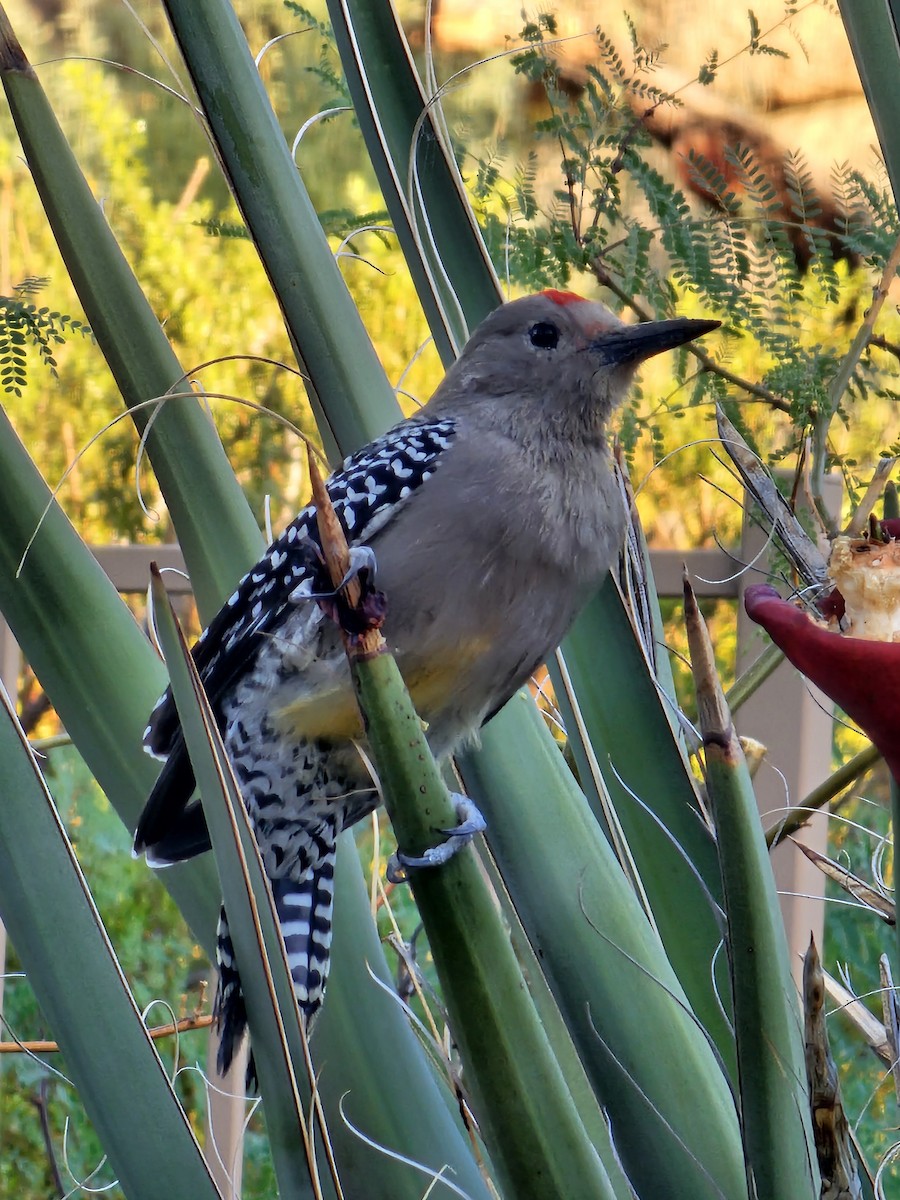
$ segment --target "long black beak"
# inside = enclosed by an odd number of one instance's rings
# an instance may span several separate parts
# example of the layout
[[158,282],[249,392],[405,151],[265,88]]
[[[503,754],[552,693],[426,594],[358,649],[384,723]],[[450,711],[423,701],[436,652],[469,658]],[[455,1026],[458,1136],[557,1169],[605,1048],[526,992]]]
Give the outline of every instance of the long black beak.
[[675,348],[695,339],[719,327],[722,322],[714,320],[678,318],[659,322],[647,322],[605,332],[593,344],[592,349],[602,354],[607,362],[626,364],[640,362],[659,353]]

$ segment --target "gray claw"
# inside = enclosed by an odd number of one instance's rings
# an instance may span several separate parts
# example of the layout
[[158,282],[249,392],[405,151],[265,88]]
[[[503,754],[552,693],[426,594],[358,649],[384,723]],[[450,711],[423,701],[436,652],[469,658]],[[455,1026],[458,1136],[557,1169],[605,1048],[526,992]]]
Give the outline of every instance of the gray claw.
[[336,588],[326,592],[316,592],[308,590],[308,580],[303,580],[289,595],[289,601],[294,604],[303,602],[332,600],[350,581],[365,571],[369,572],[370,582],[374,584],[376,573],[376,557],[373,550],[368,546],[356,546],[349,548],[349,566],[345,575]]
[[440,830],[449,838],[465,839],[459,844],[464,844],[477,834],[483,832],[487,826],[486,820],[480,811],[470,798],[461,794],[452,793],[451,797],[458,820],[458,824],[454,828]]
[[408,876],[403,863],[400,854],[396,852],[390,856],[386,866],[386,877],[388,882],[394,885],[399,885],[408,882]]
[[335,591],[339,591],[364,570],[368,571],[371,583],[374,584],[376,573],[376,556],[370,546],[356,546],[349,549],[349,568]]
[[448,837],[446,841],[428,849],[420,856],[406,855],[398,850],[389,860],[386,869],[386,877],[390,883],[399,884],[408,881],[408,869],[432,868],[445,864],[477,834],[486,829],[486,821],[476,805],[468,797],[452,792],[451,797],[459,824],[451,829],[439,830]]

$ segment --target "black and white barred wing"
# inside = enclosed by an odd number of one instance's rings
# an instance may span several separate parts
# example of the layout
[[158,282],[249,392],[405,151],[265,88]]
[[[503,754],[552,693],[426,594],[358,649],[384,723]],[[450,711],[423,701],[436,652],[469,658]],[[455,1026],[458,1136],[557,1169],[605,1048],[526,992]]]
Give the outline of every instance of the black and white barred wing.
[[[193,656],[214,710],[252,663],[265,636],[278,629],[292,607],[292,595],[315,571],[319,544],[313,505],[302,510],[242,581],[192,649]],[[454,442],[453,421],[424,422],[413,420],[403,423],[346,460],[325,484],[351,545],[365,544],[398,513],[409,496],[439,468],[442,456]],[[169,688],[154,709],[144,736],[145,750],[165,760],[181,741],[180,725]]]

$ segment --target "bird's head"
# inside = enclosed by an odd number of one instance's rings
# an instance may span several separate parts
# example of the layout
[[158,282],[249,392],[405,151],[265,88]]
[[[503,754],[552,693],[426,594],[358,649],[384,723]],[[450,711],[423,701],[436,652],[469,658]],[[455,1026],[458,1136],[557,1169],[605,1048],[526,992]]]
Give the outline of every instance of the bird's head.
[[580,429],[587,435],[601,435],[612,410],[621,402],[639,364],[651,356],[679,346],[718,327],[719,321],[678,318],[671,320],[627,325],[602,304],[568,292],[549,290],[510,302],[493,311],[477,328],[428,406],[432,413],[470,414],[499,427]]

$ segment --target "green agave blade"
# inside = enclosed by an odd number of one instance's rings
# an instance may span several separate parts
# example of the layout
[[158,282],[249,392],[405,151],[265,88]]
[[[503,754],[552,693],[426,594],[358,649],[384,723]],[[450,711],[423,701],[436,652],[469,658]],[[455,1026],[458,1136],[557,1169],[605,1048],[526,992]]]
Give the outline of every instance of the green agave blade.
[[809,1112],[803,1033],[774,879],[749,774],[716,674],[714,653],[709,635],[690,586],[685,583],[685,612],[704,748],[707,786],[717,835],[727,922],[726,946],[731,976],[739,1081],[741,1121],[751,1193],[776,1200],[811,1200],[821,1193]]
[[265,1100],[266,1124],[281,1196],[286,1200],[307,1200],[311,1177],[319,1184],[305,1108],[312,1094],[305,1068],[304,1040],[285,950],[272,898],[250,822],[201,683],[173,613],[159,572],[155,572],[152,583],[156,621],[188,750],[195,769],[228,913],[229,929],[241,973],[241,984],[246,1002],[256,1068]]
[[307,388],[325,445],[331,459],[357,445],[361,428],[366,442],[398,419],[400,410],[337,266],[283,136],[232,6],[219,0],[166,0],[166,10],[205,114],[221,162],[282,309],[291,337],[309,381]]
[[[126,826],[133,828],[159,768],[139,748],[147,716],[165,684],[165,670],[125,604],[52,497],[4,413],[0,415],[0,609],[78,748]],[[159,877],[175,898],[202,944],[210,951],[214,944],[217,886],[211,860],[203,859],[170,868]],[[40,524],[40,529],[23,561],[24,550]]]
[[[438,114],[426,99],[394,6],[368,3],[364,0],[329,0],[328,7],[333,29],[356,112],[373,166],[442,361],[449,366],[461,349],[471,329],[495,307],[501,298],[500,287],[454,163],[436,120]],[[459,248],[460,254],[444,252],[449,247]]]
[[613,846],[624,835],[625,855],[633,866],[666,952],[694,1010],[732,1071],[734,1066],[734,1037],[719,996],[713,964],[723,935],[720,917],[721,889],[716,845],[699,807],[693,780],[615,583],[610,576],[571,630],[564,645],[564,663],[549,663],[555,692],[589,798],[600,823],[606,825],[606,814],[590,781],[596,768],[615,812],[616,834],[609,833]]
[[[412,883],[465,1067],[466,1080],[475,1097],[478,1120],[505,1193],[526,1200],[584,1194],[613,1200],[615,1193],[596,1152],[587,1137],[524,981],[505,930],[472,848],[464,848],[440,868],[414,869]],[[440,832],[456,825],[455,812],[394,659],[385,652],[351,662],[368,736],[399,846],[408,854],[423,855]]]
[[640,1196],[744,1197],[746,1191],[738,1122],[724,1072],[694,1017],[675,974],[629,883],[530,697],[520,694],[482,730],[483,750],[461,757],[464,780],[488,819],[488,841],[598,1097],[610,1117],[611,1134],[625,1172]]
[[502,921],[520,969],[555,1058],[563,1075],[588,1137],[594,1145],[606,1170],[617,1200],[634,1200],[634,1192],[624,1173],[618,1153],[611,1137],[607,1116],[597,1098],[538,959],[523,927],[488,847],[476,844],[482,865],[498,901]]
[[[119,247],[69,147],[43,91],[0,8],[0,76],[32,174],[54,234],[93,331],[137,427],[146,430],[153,408],[133,408],[173,390],[186,392],[182,368]],[[259,532],[227,460],[211,420],[197,400],[179,399],[166,403],[155,416],[147,440],[148,453],[179,533],[200,607],[210,616],[231,592],[236,578],[230,563],[240,561],[240,574],[256,560]],[[190,513],[190,522],[179,519]]]
[[900,103],[894,83],[900,72],[900,43],[897,38],[900,27],[900,8],[894,0],[837,0],[882,150],[895,198],[900,197]]
[[119,966],[70,843],[26,739],[4,691],[0,713],[0,913],[64,1059],[64,1071],[72,1079],[125,1194],[134,1200],[180,1195],[213,1199],[219,1196],[186,1116],[176,1097]]

